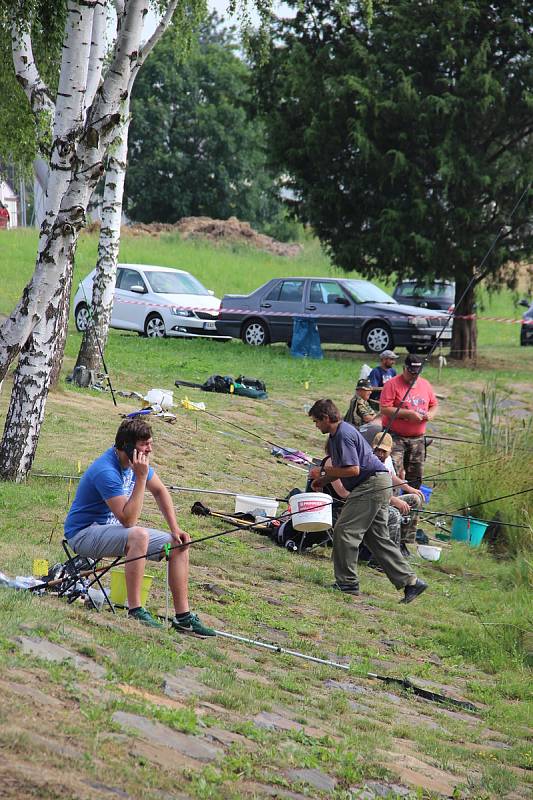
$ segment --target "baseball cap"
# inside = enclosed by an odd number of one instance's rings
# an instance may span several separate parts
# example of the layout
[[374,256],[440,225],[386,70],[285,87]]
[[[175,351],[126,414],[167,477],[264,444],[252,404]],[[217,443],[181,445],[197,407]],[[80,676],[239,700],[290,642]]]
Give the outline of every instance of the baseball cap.
[[380,358],[398,359],[398,356],[391,350],[385,350],[380,354]]
[[372,442],[372,449],[381,449],[389,453],[392,451],[393,441],[391,435],[387,433],[377,433]]
[[420,357],[414,354],[408,354],[406,358],[404,363],[406,368],[410,373],[415,374],[419,374],[422,370],[423,366],[423,362]]
[[362,379],[359,379],[356,385],[356,389],[362,389],[373,390],[374,387],[371,384],[369,380],[365,378],[360,378]]

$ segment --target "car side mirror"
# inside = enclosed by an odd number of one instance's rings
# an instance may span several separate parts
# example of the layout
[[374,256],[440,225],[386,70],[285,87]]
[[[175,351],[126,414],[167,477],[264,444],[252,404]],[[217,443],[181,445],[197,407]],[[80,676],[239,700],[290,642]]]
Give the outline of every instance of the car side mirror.
[[335,303],[345,306],[349,306],[350,304],[347,298],[342,297],[338,297],[335,299]]
[[144,286],[140,285],[133,285],[130,289],[130,291],[140,294],[144,294],[147,291]]
[[525,299],[521,299],[518,303],[519,306],[527,308],[531,305],[530,301],[529,301]]

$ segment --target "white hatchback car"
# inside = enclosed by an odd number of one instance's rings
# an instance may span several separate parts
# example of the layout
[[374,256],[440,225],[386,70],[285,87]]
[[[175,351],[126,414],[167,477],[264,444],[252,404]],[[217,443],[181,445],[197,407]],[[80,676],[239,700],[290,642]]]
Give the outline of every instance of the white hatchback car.
[[[193,276],[185,271],[161,266],[130,264],[118,264],[111,321],[111,328],[135,331],[144,336],[161,338],[167,336],[228,338],[217,336],[215,323],[218,316],[220,301]],[[95,269],[80,284],[74,298],[74,314],[77,331],[84,331],[89,323],[89,305],[92,298],[92,287]]]

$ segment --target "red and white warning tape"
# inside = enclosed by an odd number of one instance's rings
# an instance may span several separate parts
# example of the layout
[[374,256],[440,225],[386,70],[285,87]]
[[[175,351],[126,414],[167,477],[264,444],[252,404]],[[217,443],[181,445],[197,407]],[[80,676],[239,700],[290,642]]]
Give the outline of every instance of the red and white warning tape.
[[[285,311],[271,311],[273,310],[255,312],[251,309],[247,309],[229,308],[225,309],[207,308],[195,306],[189,306],[172,304],[172,308],[185,311],[200,312],[207,313],[215,317],[220,317],[222,313],[231,314],[245,314],[262,313],[266,316],[309,317],[313,317],[317,315],[312,312],[305,312],[301,313]],[[443,321],[457,319],[485,321],[508,324],[522,324],[529,325],[533,324],[533,319],[515,319],[499,317],[477,316],[476,314],[464,315],[454,315],[444,314],[442,315],[435,315],[421,316],[417,318],[434,320],[437,324],[441,325]],[[122,299],[121,297],[120,302],[125,304],[158,308],[169,310],[170,306],[166,304],[159,304],[142,300]]]

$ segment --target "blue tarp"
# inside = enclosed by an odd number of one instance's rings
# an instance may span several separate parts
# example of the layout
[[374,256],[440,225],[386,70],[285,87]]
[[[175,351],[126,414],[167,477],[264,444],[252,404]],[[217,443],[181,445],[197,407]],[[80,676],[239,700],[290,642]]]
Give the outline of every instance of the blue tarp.
[[293,327],[291,347],[291,356],[299,358],[307,357],[315,359],[319,359],[323,358],[323,353],[321,347],[320,337],[316,318],[305,317],[307,318],[295,317],[293,321]]

